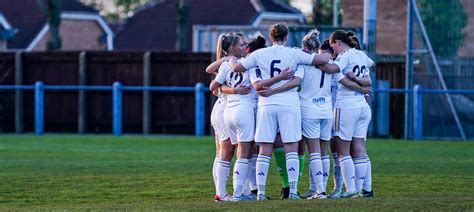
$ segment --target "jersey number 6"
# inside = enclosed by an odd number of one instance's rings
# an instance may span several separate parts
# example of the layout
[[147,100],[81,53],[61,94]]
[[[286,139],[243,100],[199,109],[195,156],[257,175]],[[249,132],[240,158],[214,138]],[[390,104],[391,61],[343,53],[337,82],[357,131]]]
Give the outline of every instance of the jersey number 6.
[[281,60],[273,60],[270,65],[270,77],[272,78],[275,76],[274,72],[278,72],[277,75],[280,74],[281,70],[280,69],[275,67],[275,64],[281,63]]

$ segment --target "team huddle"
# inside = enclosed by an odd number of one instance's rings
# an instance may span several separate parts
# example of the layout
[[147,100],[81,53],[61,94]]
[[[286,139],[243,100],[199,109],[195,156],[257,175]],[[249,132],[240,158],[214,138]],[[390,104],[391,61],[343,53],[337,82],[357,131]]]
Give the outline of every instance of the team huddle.
[[[295,199],[314,199],[368,197],[373,197],[370,161],[366,151],[365,140],[369,123],[371,119],[371,110],[367,102],[367,94],[371,92],[371,81],[368,69],[375,64],[360,48],[359,43],[353,32],[338,30],[332,33],[329,39],[321,43],[318,37],[320,33],[316,30],[311,31],[302,39],[302,49],[286,47],[288,28],[282,24],[276,24],[270,27],[270,38],[273,46],[266,47],[264,38],[259,36],[248,43],[244,34],[231,32],[219,36],[216,51],[217,60],[206,68],[206,73],[217,74],[209,88],[218,98],[211,112],[211,123],[215,131],[216,155],[213,166],[213,174],[216,191],[215,201],[268,200],[265,190],[272,152],[275,157],[282,182],[282,198]],[[310,185],[308,191],[303,194],[298,193],[298,182],[303,172],[306,146],[309,153],[309,173]],[[237,156],[233,169],[233,194],[229,195],[225,189],[230,173],[230,163],[237,147]],[[329,149],[331,149],[333,161],[334,188],[330,194],[325,193],[330,169]]]

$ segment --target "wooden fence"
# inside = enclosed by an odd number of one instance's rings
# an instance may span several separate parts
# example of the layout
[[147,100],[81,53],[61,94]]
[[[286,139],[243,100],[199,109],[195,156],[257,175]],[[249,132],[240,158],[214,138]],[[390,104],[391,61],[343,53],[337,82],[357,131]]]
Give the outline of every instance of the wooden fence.
[[[376,76],[377,80],[387,80],[390,84],[390,88],[398,88],[405,89],[405,62],[382,62],[376,64]],[[390,114],[389,131],[391,136],[398,138],[402,138],[404,134],[404,121],[405,95],[400,93],[390,93]]]
[[[85,52],[82,57],[80,52],[41,52],[14,54],[16,53],[0,53],[0,84],[5,85],[21,84],[26,85],[32,85],[37,81],[42,81],[48,85],[107,85],[111,86],[113,82],[118,81],[125,85],[143,86],[148,80],[148,85],[157,86],[194,86],[198,81],[208,85],[211,78],[204,70],[211,61],[211,55],[206,53],[151,52],[149,59],[145,58],[145,52],[117,52]],[[194,133],[194,95],[178,93],[152,93],[151,108],[151,133],[171,133],[190,134]],[[45,96],[45,132],[78,132],[78,91],[46,91]],[[0,129],[5,132],[32,132],[34,124],[33,91],[22,91],[19,98],[15,98],[15,91],[0,91]],[[110,91],[86,91],[86,133],[111,133],[112,127],[112,96]],[[143,92],[125,92],[123,98],[123,129],[124,133],[142,133],[142,124]],[[145,65],[148,59],[151,69],[149,79],[144,75]],[[206,122],[209,126],[210,101],[207,101]],[[15,127],[15,118],[23,120],[23,124]],[[15,103],[20,106],[19,112],[15,110]]]
[[[202,82],[207,86],[212,78],[204,72],[205,68],[212,60],[211,54],[199,53],[151,52],[149,58],[145,57],[145,52],[114,51],[112,52],[85,52],[81,57],[81,52],[37,52],[16,54],[12,53],[0,53],[0,84],[5,85],[21,84],[26,85],[32,85],[37,81],[42,81],[48,85],[112,85],[114,81],[119,81],[124,85],[134,85],[138,86],[146,84],[156,86],[193,86],[198,82]],[[151,133],[186,134],[194,134],[194,95],[181,93],[152,93],[151,99]],[[34,98],[33,91],[22,91],[15,95],[15,91],[0,91],[0,130],[4,132],[34,132]],[[46,91],[45,96],[45,132],[78,132],[79,92],[73,91]],[[112,133],[112,96],[110,91],[86,91],[86,126],[85,133]],[[142,133],[143,92],[125,92],[123,98],[123,133]],[[377,64],[377,79],[389,80],[391,88],[404,88],[404,62],[382,62]],[[403,94],[391,94],[390,109],[390,114],[403,114],[404,100]],[[390,134],[398,137],[403,135],[403,115],[392,116],[390,123]],[[206,126],[210,126],[209,119],[212,101],[208,93],[206,104]],[[148,59],[151,69],[151,76],[144,75]],[[23,124],[15,124],[15,118],[23,120]],[[19,111],[15,111],[15,102],[19,107]],[[207,127],[205,133],[210,133]]]

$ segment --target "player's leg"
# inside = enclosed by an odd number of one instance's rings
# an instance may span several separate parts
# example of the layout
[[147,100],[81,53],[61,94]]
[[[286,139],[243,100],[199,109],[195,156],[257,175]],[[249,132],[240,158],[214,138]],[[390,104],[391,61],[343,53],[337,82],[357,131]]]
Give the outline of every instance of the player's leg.
[[235,146],[231,144],[230,138],[220,142],[220,159],[217,163],[216,172],[217,185],[216,187],[217,193],[216,200],[219,201],[226,201],[230,200],[230,196],[228,195],[227,194],[226,187],[229,176],[230,168],[230,162],[234,154]]
[[365,197],[373,197],[374,195],[374,193],[372,187],[372,175],[371,162],[369,157],[367,154],[367,171],[364,183],[363,182],[362,192],[362,196]]
[[321,159],[319,139],[320,133],[320,124],[318,119],[312,118],[308,118],[304,117],[302,120],[302,128],[303,140],[305,140],[307,144],[310,158],[309,161],[310,185],[311,185],[309,191],[305,195],[301,196],[312,199],[312,197],[316,198],[319,194],[323,194],[323,192],[325,197],[325,191],[323,191],[323,169]]
[[331,138],[331,131],[333,119],[331,118],[329,119],[322,119],[321,122],[321,130],[320,141],[321,157],[323,168],[323,183],[324,191],[326,191],[327,187],[327,183],[329,175],[330,169],[329,149],[329,145],[330,145],[329,141]]
[[351,151],[351,155],[353,159],[354,163],[355,170],[355,174],[356,192],[361,192],[363,183],[364,182],[367,170],[367,160],[364,141],[363,139],[354,137],[352,140]]
[[302,139],[301,132],[301,111],[300,107],[295,107],[279,106],[278,115],[278,124],[280,131],[286,155],[286,166],[287,168],[290,191],[289,199],[300,199],[297,193],[299,174],[298,142]]
[[310,159],[309,168],[311,171],[314,183],[316,184],[316,193],[309,198],[311,199],[317,199],[326,198],[325,189],[324,191],[323,174],[323,167],[321,159],[320,143],[319,138],[306,138],[306,139],[308,143],[308,148],[310,156]]
[[[370,122],[371,118],[371,112],[370,107],[365,107],[360,109],[360,118],[358,119],[354,133],[351,149],[351,154],[354,159],[355,170],[356,184],[356,192],[362,192],[362,187],[366,179],[367,172],[368,166],[367,152],[366,150],[365,139],[367,135],[368,126]],[[367,192],[371,192],[371,187]]]
[[256,176],[255,170],[256,162],[258,155],[258,148],[257,146],[254,142],[251,150],[252,154],[251,158],[249,162],[249,167],[247,177],[245,181],[243,192],[247,199],[251,200],[255,200],[256,198],[257,191]]
[[257,200],[267,200],[266,191],[265,191],[268,173],[271,156],[273,149],[273,144],[276,136],[277,130],[277,123],[276,118],[274,114],[276,109],[271,106],[260,106],[257,112],[256,123],[255,140],[259,146],[259,153],[257,158],[256,167],[256,178],[258,190]]
[[335,109],[340,111],[340,118],[338,119],[339,123],[337,124],[335,133],[336,137],[337,147],[337,152],[339,156],[339,161],[341,169],[341,172],[346,189],[346,193],[343,193],[341,197],[351,197],[357,194],[355,187],[355,170],[353,160],[350,154],[350,147],[356,122],[359,116],[355,109]]
[[327,183],[329,178],[330,168],[329,148],[329,138],[328,140],[324,140],[320,138],[321,157],[321,158],[323,169],[323,190],[326,191],[327,191]]
[[283,147],[283,143],[282,142],[280,133],[278,133],[275,139],[273,152],[277,166],[277,170],[279,174],[282,185],[281,194],[281,199],[287,199],[289,195],[289,190],[288,177],[286,169],[286,160],[285,151]]
[[298,151],[299,165],[300,163],[299,170],[299,179],[301,179],[301,177],[304,171],[305,159],[306,143],[303,139],[298,142]]
[[332,153],[333,163],[333,180],[334,186],[331,193],[330,193],[328,197],[331,198],[339,198],[342,193],[343,184],[343,180],[341,172],[341,170],[339,162],[339,156],[337,152],[337,143],[335,137],[330,138],[330,148]]
[[333,180],[334,186],[331,193],[327,196],[330,198],[338,198],[342,195],[343,181],[340,165],[339,162],[339,156],[337,152],[337,143],[335,137],[336,133],[336,129],[340,128],[339,127],[339,123],[340,111],[339,109],[334,109],[333,112],[333,122],[331,131],[330,148],[332,154],[333,164]]
[[212,173],[214,182],[215,185],[216,183],[216,171],[217,163],[219,160],[219,147],[220,149],[219,145],[220,141],[219,143],[219,137],[217,133],[216,133],[214,137],[215,137],[215,143],[216,151],[214,160],[212,169]]
[[216,196],[217,194],[217,167],[219,159],[219,153],[220,149],[219,145],[220,141],[219,136],[219,132],[217,115],[220,104],[220,100],[216,101],[212,109],[211,114],[210,121],[211,119],[211,126],[212,126],[214,130],[215,146],[216,147],[215,151],[216,151],[214,160],[212,168],[212,172],[214,184],[216,189]]
[[234,189],[233,198],[234,201],[239,201],[244,200],[243,191],[244,184],[246,179],[248,175],[250,158],[251,156],[252,145],[253,141],[240,141],[238,145],[238,149],[237,160],[235,161],[233,175],[233,185]]
[[230,117],[225,115],[225,113],[229,113],[229,111],[224,111],[223,115],[222,120],[218,125],[220,134],[219,133],[220,141],[220,158],[218,164],[216,168],[217,184],[216,188],[217,192],[215,200],[220,201],[230,201],[230,195],[227,195],[226,187],[230,172],[230,162],[234,155],[236,141],[235,134],[235,129],[229,129],[227,122],[229,122],[229,119],[224,117]]
[[250,160],[252,156],[252,150],[255,131],[255,123],[254,110],[253,106],[242,105],[235,107],[232,118],[233,124],[236,128],[237,137],[238,143],[238,150],[237,159],[234,166],[233,177],[234,192],[233,197],[233,201],[238,201],[245,200],[243,193],[243,189],[245,181],[248,175],[249,165]]
[[[309,186],[308,191],[301,195],[302,198],[307,198],[315,194],[316,190],[316,184],[313,178],[313,175],[311,170],[309,167],[308,171],[309,181]],[[307,141],[304,135],[302,141],[306,143],[304,144],[307,145]],[[303,126],[303,136],[304,134],[304,130],[305,130]]]

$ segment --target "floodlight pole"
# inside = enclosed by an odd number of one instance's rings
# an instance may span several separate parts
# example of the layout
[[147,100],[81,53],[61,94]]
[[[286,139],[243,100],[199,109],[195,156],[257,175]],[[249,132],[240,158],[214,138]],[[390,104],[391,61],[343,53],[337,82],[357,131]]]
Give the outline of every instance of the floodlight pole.
[[[407,0],[407,7],[406,40],[406,56],[405,63],[406,61],[405,68],[405,89],[408,90],[411,88],[412,84],[413,62],[413,51],[412,53],[413,45],[413,40],[412,36],[413,30],[413,25],[412,21],[413,9],[411,0]],[[409,108],[410,102],[410,93],[405,93],[404,116],[404,139],[408,139],[409,135],[412,134],[408,132],[411,130],[409,118],[410,117],[409,112],[410,112]]]
[[[369,57],[376,62],[376,37],[377,15],[377,0],[364,0],[364,14],[363,37],[363,45],[361,48],[366,50]],[[377,82],[376,75],[375,71],[371,71],[370,76],[372,80],[372,85],[373,89],[376,89]],[[372,134],[376,134],[378,132],[374,132],[374,126],[376,126],[375,119],[370,126],[369,130]],[[377,107],[373,104],[377,101],[371,101],[372,107],[375,111]]]
[[376,37],[377,15],[377,0],[364,0],[364,15],[363,36],[363,43],[367,52],[369,57],[374,60],[376,59]]

